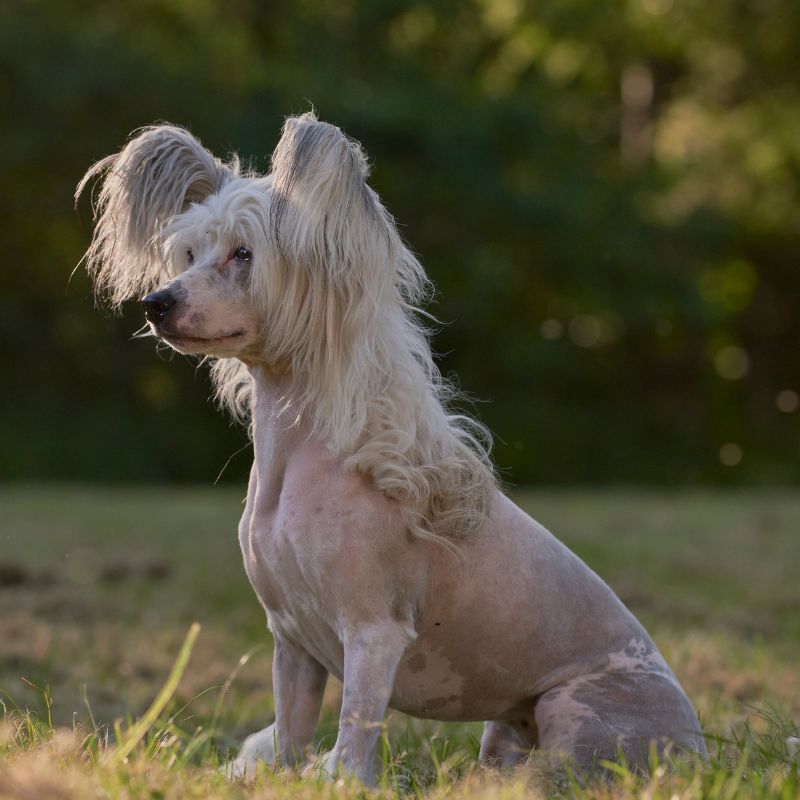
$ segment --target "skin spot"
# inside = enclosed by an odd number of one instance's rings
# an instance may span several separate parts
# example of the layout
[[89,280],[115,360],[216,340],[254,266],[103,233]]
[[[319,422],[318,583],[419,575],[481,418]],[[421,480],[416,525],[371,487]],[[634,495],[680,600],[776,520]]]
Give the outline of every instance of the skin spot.
[[435,621],[434,626],[440,626],[441,624],[440,622],[436,622]]
[[407,665],[410,671],[416,673],[423,671],[426,666],[426,659],[423,653],[419,653],[410,658]]
[[[672,740],[678,748],[698,749],[691,732],[695,726],[693,709],[673,682],[665,679],[658,671],[645,672],[617,671],[603,674],[583,682],[570,693],[570,699],[588,713],[574,714],[569,720],[576,753],[597,758],[614,758],[618,747],[622,746],[631,765],[644,767],[647,763],[647,744],[652,740],[660,743],[667,739]],[[652,711],[652,718],[645,718],[636,713],[636,709],[643,707],[644,701]],[[659,743],[659,753],[664,749]]]

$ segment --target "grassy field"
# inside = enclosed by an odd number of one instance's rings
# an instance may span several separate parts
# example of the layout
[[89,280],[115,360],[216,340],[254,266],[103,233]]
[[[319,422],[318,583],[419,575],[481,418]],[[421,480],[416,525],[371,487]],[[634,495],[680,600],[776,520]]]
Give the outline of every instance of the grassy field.
[[[327,783],[316,775],[262,774],[252,786],[226,783],[218,768],[246,734],[271,720],[270,645],[263,614],[243,574],[235,532],[242,491],[6,487],[0,491],[0,798],[295,798],[360,797],[372,794],[355,785]],[[475,766],[480,725],[444,725],[389,714],[383,748],[384,780],[375,797],[411,793],[432,798],[613,797],[681,798],[800,797],[798,762],[785,747],[800,722],[800,497],[789,493],[648,493],[624,491],[517,492],[516,499],[597,570],[646,624],[698,708],[712,755],[708,766],[678,765],[673,773],[658,767],[647,779],[620,772],[613,784],[581,788],[562,779],[535,753],[527,766],[504,774]],[[152,706],[177,660],[187,631],[195,620],[202,626],[176,690]],[[340,685],[330,681],[318,737],[319,749],[329,748],[334,740]],[[150,708],[152,716],[136,722]]]

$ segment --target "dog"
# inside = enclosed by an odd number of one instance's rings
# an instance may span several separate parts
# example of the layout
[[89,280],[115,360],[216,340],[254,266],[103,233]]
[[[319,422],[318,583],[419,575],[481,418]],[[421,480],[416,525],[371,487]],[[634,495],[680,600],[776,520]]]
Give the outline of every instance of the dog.
[[78,186],[76,200],[89,182],[97,181],[94,236],[84,259],[97,291],[113,306],[141,297],[151,333],[180,353],[209,356],[217,400],[249,425],[255,454],[239,536],[245,571],[266,613],[274,641],[275,722],[247,739],[229,769],[233,777],[251,777],[259,760],[275,766],[299,766],[312,743],[328,674],[344,682],[340,725],[326,770],[374,783],[376,747],[387,706],[418,717],[484,722],[479,759],[505,767],[520,763],[536,747],[588,775],[600,761],[624,756],[630,767],[646,769],[651,746],[705,755],[703,734],[691,703],[643,627],[603,581],[566,547],[501,493],[490,458],[488,433],[476,421],[448,410],[453,391],[434,363],[420,307],[429,295],[430,281],[367,180],[369,166],[362,147],[337,128],[308,113],[287,119],[266,176],[243,170],[237,158],[222,162],[185,129],[165,124],[138,130],[121,151],[92,165]]

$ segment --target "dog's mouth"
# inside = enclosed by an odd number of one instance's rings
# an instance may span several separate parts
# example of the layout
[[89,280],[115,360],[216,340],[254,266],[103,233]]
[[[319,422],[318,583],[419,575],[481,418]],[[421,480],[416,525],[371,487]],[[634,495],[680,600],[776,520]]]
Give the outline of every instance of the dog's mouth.
[[242,329],[226,334],[222,334],[211,337],[203,337],[191,336],[175,331],[168,330],[158,326],[155,331],[159,337],[171,344],[196,346],[200,346],[230,341],[244,336],[245,331]]

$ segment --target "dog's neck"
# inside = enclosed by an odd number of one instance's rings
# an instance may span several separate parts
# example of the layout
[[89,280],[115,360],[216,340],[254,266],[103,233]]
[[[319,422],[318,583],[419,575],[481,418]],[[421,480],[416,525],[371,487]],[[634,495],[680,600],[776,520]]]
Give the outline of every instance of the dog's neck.
[[259,480],[259,496],[267,504],[277,504],[287,466],[294,452],[312,438],[312,432],[305,415],[298,411],[291,380],[285,373],[278,373],[262,365],[248,365],[253,382],[252,420],[255,464]]

